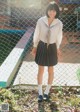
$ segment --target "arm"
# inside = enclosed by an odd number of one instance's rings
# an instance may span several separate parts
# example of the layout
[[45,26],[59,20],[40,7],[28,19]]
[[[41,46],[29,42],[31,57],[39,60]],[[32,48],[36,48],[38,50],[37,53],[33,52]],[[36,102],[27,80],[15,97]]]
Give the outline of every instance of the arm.
[[58,50],[62,41],[63,33],[62,28],[63,30],[63,24],[61,23],[59,27],[59,29],[57,39],[56,43],[57,47]]
[[33,39],[33,48],[31,53],[34,57],[36,55],[37,45],[38,45],[39,37],[40,30],[39,21],[37,21],[37,22],[34,34]]
[[36,48],[38,44],[39,38],[40,28],[39,21],[38,19],[36,26],[33,38],[33,47],[35,47]]

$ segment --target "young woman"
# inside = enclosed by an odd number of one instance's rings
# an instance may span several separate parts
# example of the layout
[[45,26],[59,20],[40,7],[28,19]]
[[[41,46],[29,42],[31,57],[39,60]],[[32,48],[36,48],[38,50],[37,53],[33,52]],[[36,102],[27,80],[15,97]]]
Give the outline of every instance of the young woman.
[[[37,78],[38,84],[38,93],[39,93],[38,97],[38,101],[40,102],[44,100],[48,100],[49,98],[49,94],[51,86],[53,82],[54,74],[54,67],[58,62],[58,55],[60,55],[60,49],[59,49],[62,39],[62,33],[63,25],[62,21],[60,21],[58,17],[59,17],[60,11],[59,12],[59,7],[55,2],[53,3],[51,2],[48,6],[46,10],[46,15],[38,19],[34,34],[33,39],[33,46],[32,53],[35,57],[35,61],[38,65],[38,74]],[[48,66],[48,83],[46,88],[44,92],[44,93],[43,95],[42,86],[42,82],[44,70],[45,65],[46,66]]]

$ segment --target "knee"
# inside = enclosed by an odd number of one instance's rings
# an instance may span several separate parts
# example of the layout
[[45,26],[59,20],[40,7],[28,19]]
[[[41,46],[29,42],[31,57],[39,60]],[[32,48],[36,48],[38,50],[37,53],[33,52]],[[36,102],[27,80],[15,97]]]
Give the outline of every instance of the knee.
[[38,74],[43,74],[44,72],[44,67],[42,66],[40,66],[38,70]]
[[54,75],[54,72],[52,71],[48,71],[49,76],[50,75]]
[[54,74],[54,70],[53,67],[48,67],[48,74]]
[[38,71],[38,74],[43,75],[44,71]]

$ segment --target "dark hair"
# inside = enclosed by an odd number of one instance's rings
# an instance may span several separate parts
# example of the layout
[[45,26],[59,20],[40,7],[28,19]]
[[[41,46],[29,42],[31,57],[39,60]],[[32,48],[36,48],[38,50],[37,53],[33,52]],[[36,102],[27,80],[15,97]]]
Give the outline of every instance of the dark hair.
[[46,14],[49,19],[48,11],[51,10],[55,10],[56,11],[56,15],[55,18],[58,18],[60,13],[59,6],[58,7],[57,3],[50,3],[47,8],[46,10]]

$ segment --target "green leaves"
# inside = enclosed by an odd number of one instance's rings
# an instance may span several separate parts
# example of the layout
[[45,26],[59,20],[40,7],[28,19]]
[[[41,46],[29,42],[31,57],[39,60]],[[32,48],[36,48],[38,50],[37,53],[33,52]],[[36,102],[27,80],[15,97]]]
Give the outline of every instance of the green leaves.
[[20,108],[18,104],[17,106],[17,101],[14,99],[16,99],[16,95],[13,93],[12,92],[10,89],[6,89],[2,88],[4,89],[0,89],[0,105],[3,103],[8,103],[9,105],[9,107],[12,112],[16,112],[19,111],[20,112],[21,109]]
[[31,86],[31,90],[30,88],[24,89],[10,89],[12,88],[6,89],[0,89],[0,106],[3,103],[9,103],[9,107],[11,112],[53,112],[51,111],[58,112],[65,112],[63,111],[68,112],[68,111],[71,112],[73,110],[75,112],[75,110],[80,111],[80,97],[79,92],[80,94],[80,88],[78,87],[52,87],[50,94],[50,98],[49,102],[45,102],[45,101],[41,103],[38,103],[38,91],[35,87]]

